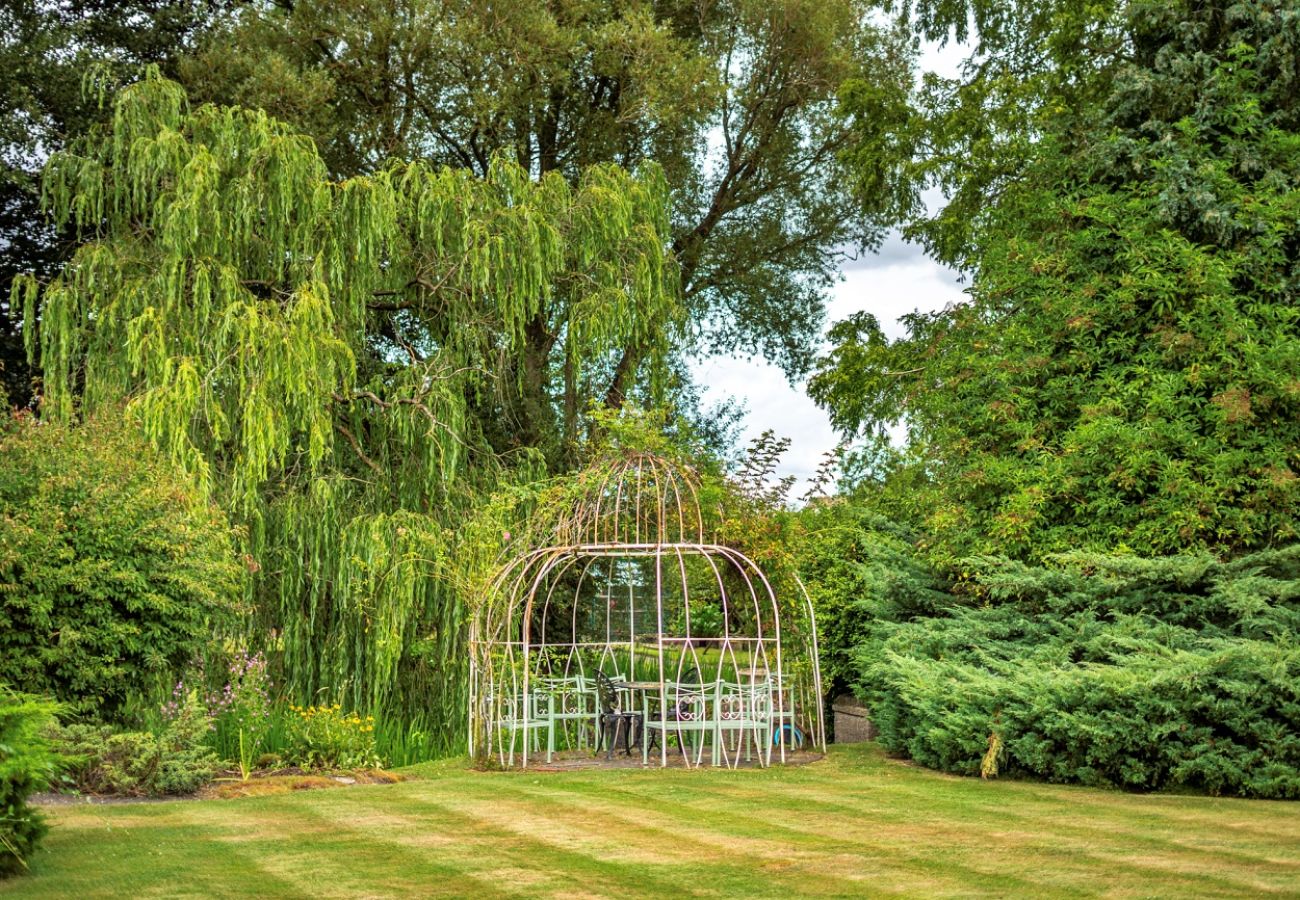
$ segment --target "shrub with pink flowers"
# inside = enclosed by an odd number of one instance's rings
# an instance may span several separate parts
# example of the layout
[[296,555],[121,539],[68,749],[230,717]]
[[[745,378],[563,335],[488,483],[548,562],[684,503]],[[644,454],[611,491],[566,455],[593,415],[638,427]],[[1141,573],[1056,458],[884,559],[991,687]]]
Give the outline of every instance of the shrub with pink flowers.
[[246,650],[239,650],[230,661],[227,670],[228,677],[222,689],[209,694],[207,700],[208,709],[219,729],[234,738],[235,758],[243,778],[247,780],[262,751],[271,720],[272,707],[270,693],[272,683],[268,674],[266,657],[260,652],[250,653]]

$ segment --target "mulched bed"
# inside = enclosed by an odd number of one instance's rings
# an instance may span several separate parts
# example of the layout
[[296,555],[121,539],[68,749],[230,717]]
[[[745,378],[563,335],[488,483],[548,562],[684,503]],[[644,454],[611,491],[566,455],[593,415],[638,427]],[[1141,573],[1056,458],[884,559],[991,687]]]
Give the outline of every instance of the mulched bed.
[[51,807],[92,804],[108,805],[162,803],[185,800],[209,800],[281,794],[305,790],[337,788],[358,785],[390,784],[406,780],[404,776],[384,770],[366,770],[330,773],[313,773],[295,767],[254,773],[248,781],[243,781],[236,772],[226,772],[210,784],[194,794],[158,796],[102,795],[59,793],[49,792],[33,795],[30,800],[34,805]]

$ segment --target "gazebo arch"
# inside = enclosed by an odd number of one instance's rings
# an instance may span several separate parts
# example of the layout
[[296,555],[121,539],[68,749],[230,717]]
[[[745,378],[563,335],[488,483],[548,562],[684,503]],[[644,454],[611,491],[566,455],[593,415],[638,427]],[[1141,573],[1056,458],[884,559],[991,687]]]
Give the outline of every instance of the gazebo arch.
[[503,766],[526,766],[539,755],[596,743],[602,715],[598,673],[613,682],[624,712],[640,715],[638,738],[644,763],[697,765],[739,765],[743,758],[761,765],[786,760],[795,746],[826,747],[814,614],[807,593],[792,571],[776,586],[759,565],[743,552],[711,538],[695,472],[653,454],[632,452],[588,473],[589,488],[553,528],[553,543],[521,553],[498,571],[471,622],[470,755],[495,758]]

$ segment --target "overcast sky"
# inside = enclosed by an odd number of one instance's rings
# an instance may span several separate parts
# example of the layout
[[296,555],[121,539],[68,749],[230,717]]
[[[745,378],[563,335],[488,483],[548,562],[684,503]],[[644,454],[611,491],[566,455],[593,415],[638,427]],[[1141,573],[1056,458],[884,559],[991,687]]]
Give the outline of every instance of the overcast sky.
[[[826,413],[809,400],[803,383],[791,387],[780,369],[760,359],[738,359],[720,356],[707,358],[695,366],[696,379],[705,386],[705,403],[736,397],[748,407],[741,439],[744,444],[770,427],[779,436],[791,438],[791,447],[784,460],[780,475],[793,474],[801,480],[791,494],[796,498],[827,452],[838,443]],[[875,315],[891,340],[903,333],[897,318],[914,310],[933,311],[963,299],[963,286],[954,272],[928,259],[921,248],[892,235],[877,252],[846,262],[841,269],[841,280],[835,287],[828,307],[827,326],[863,309]],[[943,49],[931,45],[923,49],[921,68],[954,77],[966,49],[951,44]]]

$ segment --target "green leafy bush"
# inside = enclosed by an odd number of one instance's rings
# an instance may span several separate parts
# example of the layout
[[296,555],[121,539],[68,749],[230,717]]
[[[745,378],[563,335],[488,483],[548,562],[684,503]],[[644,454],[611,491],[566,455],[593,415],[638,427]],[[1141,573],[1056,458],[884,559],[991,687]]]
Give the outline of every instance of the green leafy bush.
[[286,761],[306,769],[336,769],[379,768],[383,765],[376,750],[374,717],[342,712],[340,705],[329,706],[290,707],[291,715],[287,736]]
[[116,794],[142,796],[184,794],[192,793],[210,782],[220,768],[220,760],[205,742],[211,722],[196,692],[192,692],[177,704],[159,732],[115,732],[111,727],[97,724],[72,724],[53,728],[51,735],[54,745],[66,762],[65,787],[94,794]]
[[937,616],[876,621],[860,651],[861,687],[885,745],[928,766],[964,774],[1003,772],[1069,782],[1147,790],[1178,787],[1269,798],[1300,798],[1300,549],[1300,545],[1222,563],[1207,555],[1146,559],[1077,553],[1056,557],[1049,566],[1033,567],[1000,559],[971,559],[949,610]]
[[196,487],[181,477],[128,426],[106,418],[75,427],[36,421],[24,416],[0,425],[0,679],[21,690],[51,694],[80,711],[111,718],[133,692],[146,693],[160,677],[184,663],[212,639],[213,628],[234,614],[240,570],[230,528],[221,514],[197,498]]
[[47,788],[58,769],[58,760],[45,739],[44,732],[52,721],[57,706],[46,700],[20,694],[0,686],[0,878],[25,869],[27,860],[48,829],[39,813],[28,804],[29,795]]

